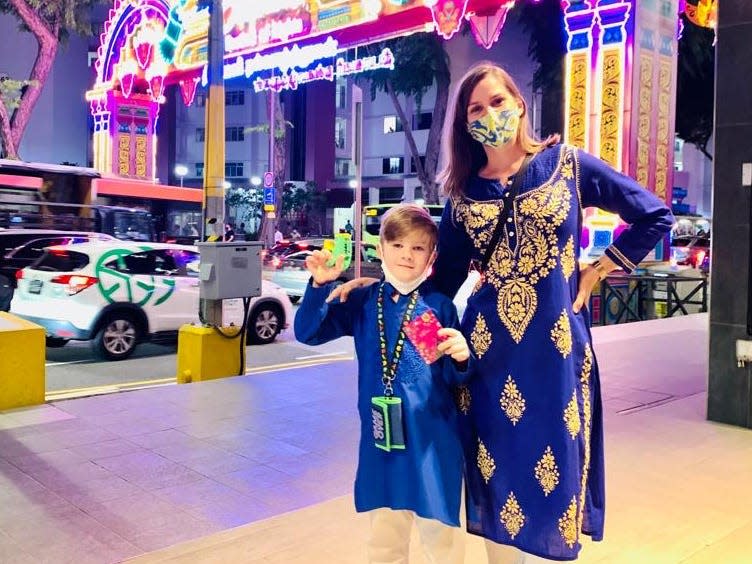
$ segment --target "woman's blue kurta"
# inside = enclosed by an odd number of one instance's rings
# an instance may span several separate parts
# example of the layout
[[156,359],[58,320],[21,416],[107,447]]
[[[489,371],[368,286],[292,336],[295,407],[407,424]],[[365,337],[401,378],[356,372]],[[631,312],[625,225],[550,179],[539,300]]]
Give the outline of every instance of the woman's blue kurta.
[[[371,410],[371,397],[384,395],[377,321],[377,295],[379,286],[384,285],[385,297],[395,292],[389,283],[382,282],[352,293],[346,302],[326,304],[325,299],[332,289],[327,286],[316,288],[309,285],[295,320],[296,339],[307,344],[320,344],[345,335],[353,335],[358,362],[358,409],[361,421],[361,432],[358,466],[355,483],[355,505],[358,512],[381,508],[411,510],[421,517],[435,519],[449,525],[459,526],[459,514],[463,457],[457,424],[458,417],[454,397],[456,386],[466,380],[469,370],[458,371],[450,357],[444,356],[429,366],[422,359],[408,339],[402,353],[393,386],[395,395],[402,399],[407,450],[386,452],[374,446]],[[420,287],[420,295],[414,315],[419,315],[430,308],[444,327],[460,328],[455,306],[447,297],[433,289],[429,282]],[[393,351],[402,318],[408,303],[408,297],[401,295],[396,303],[387,297],[384,301],[384,316],[388,351]]]
[[[521,188],[484,276],[471,293],[461,326],[476,357],[473,378],[460,393],[461,425],[467,465],[467,500],[468,530],[502,544],[514,545],[529,553],[559,560],[576,559],[581,532],[601,540],[604,526],[604,473],[602,411],[597,364],[593,355],[587,310],[573,313],[572,306],[578,291],[581,208],[592,206],[617,213],[629,224],[605,253],[628,272],[652,249],[673,223],[669,209],[657,198],[598,159],[568,146],[556,145],[536,155],[522,178]],[[482,258],[504,205],[506,189],[499,182],[474,176],[463,195],[448,201],[440,226],[439,252],[434,283],[452,297],[466,277],[469,260]]]

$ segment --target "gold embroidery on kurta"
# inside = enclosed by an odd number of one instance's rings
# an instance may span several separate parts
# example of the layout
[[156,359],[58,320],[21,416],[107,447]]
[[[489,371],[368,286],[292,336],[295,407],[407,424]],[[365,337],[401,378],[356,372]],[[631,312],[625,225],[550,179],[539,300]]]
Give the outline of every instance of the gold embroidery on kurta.
[[547,497],[556,487],[559,483],[559,471],[551,447],[547,446],[546,450],[541,458],[537,463],[535,469],[535,476],[544,492]]
[[525,524],[526,518],[513,492],[510,492],[505,504],[500,512],[500,520],[513,540]]
[[576,498],[572,497],[569,506],[558,522],[558,528],[561,536],[565,543],[572,549],[578,538],[577,505]]
[[480,358],[489,350],[492,340],[492,335],[488,329],[486,322],[483,316],[479,313],[476,319],[476,323],[472,332],[470,340],[476,355]]
[[565,359],[572,352],[572,339],[570,322],[566,310],[563,310],[558,320],[551,331],[551,338],[558,351],[559,351]]
[[584,353],[583,363],[580,378],[582,392],[584,456],[581,480],[580,505],[577,523],[577,531],[581,530],[584,516],[588,474],[590,469],[591,443],[591,426],[592,410],[590,396],[590,382],[593,360],[593,355],[590,343],[586,343]]
[[567,282],[575,270],[576,264],[574,249],[574,239],[571,234],[560,256],[561,268]]
[[573,440],[576,438],[581,429],[580,415],[579,410],[576,391],[574,391],[572,397],[564,411],[563,418],[568,432]]
[[500,399],[501,408],[514,426],[521,419],[526,407],[526,403],[516,384],[509,374]]
[[[474,244],[478,249],[482,249],[489,242],[498,219],[503,208],[503,203],[499,202],[473,202],[468,204],[462,203],[455,206],[455,210],[459,220],[473,236],[471,238]],[[492,228],[488,229],[490,223]]]
[[[556,267],[560,252],[556,230],[568,217],[571,206],[572,193],[567,182],[574,175],[575,151],[570,147],[562,147],[558,169],[547,183],[520,196],[515,207],[511,210],[515,234],[514,239],[509,232],[499,241],[490,258],[486,274],[487,280],[498,290],[497,313],[515,342],[520,343],[537,310],[538,300],[536,286],[540,280],[547,277]],[[491,239],[502,204],[500,200],[492,202],[474,202],[468,199],[459,201],[454,207],[455,219],[463,225],[477,248],[482,252]],[[517,244],[509,243],[515,239]]]
[[486,484],[488,484],[496,469],[495,461],[494,460],[481,440],[478,438],[478,444],[477,465]]
[[563,164],[561,168],[561,173],[564,178],[571,180],[574,176],[574,171],[573,162],[570,161]]
[[455,398],[458,409],[464,414],[467,415],[470,409],[472,400],[470,391],[467,386],[457,386],[455,393]]
[[497,310],[502,323],[506,326],[515,342],[519,343],[522,339],[526,329],[533,317],[537,308],[537,294],[534,287],[522,280],[513,280],[506,282],[499,291],[497,302]]

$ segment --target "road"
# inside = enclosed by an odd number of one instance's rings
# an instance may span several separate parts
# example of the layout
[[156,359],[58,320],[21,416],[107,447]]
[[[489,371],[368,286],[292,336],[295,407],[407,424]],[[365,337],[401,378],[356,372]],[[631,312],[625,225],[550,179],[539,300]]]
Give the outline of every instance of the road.
[[[158,385],[169,385],[175,383],[177,345],[159,345],[148,343],[139,346],[131,358],[116,362],[98,360],[93,354],[89,342],[70,342],[64,347],[57,349],[47,349],[46,373],[47,400]],[[344,338],[316,347],[301,344],[295,341],[292,326],[279,335],[274,343],[267,345],[254,345],[246,348],[246,373],[251,374],[272,370],[304,367],[326,361],[348,360],[353,358],[352,338]]]
[[[89,342],[72,342],[59,349],[47,349],[46,388],[48,400],[110,392],[147,386],[175,384],[177,345],[159,345],[148,343],[139,346],[133,356],[124,361],[115,362],[98,360],[92,353]],[[281,334],[274,343],[262,346],[251,346],[246,348],[246,373],[251,374],[274,370],[305,367],[324,362],[354,359],[354,350],[352,338],[346,337],[315,347],[300,344],[295,340],[292,326]],[[472,274],[459,291],[455,302],[461,316],[466,300],[477,278]],[[299,306],[294,306],[296,314]]]

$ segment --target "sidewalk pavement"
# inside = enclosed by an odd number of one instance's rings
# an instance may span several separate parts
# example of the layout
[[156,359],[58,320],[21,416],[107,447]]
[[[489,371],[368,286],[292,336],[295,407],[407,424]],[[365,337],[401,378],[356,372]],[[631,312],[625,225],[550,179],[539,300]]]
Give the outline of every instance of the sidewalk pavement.
[[[40,407],[0,412],[0,562],[108,563],[134,558],[136,562],[362,563],[368,518],[354,513],[351,496],[357,444],[354,361],[242,377],[55,402]],[[605,541],[584,544],[581,562],[725,563],[752,562],[752,431],[705,421],[708,315],[682,317],[594,329],[606,415],[607,513]],[[467,564],[485,562],[480,540],[468,536]],[[422,562],[416,542],[414,562]]]

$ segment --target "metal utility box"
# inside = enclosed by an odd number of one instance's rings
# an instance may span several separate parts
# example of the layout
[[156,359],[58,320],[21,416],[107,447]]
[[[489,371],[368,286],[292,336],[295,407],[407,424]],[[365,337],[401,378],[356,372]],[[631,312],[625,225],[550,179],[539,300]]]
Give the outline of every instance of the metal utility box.
[[200,299],[217,300],[236,298],[261,296],[261,275],[262,267],[261,258],[262,242],[257,241],[247,242],[203,242],[196,244],[200,252]]

